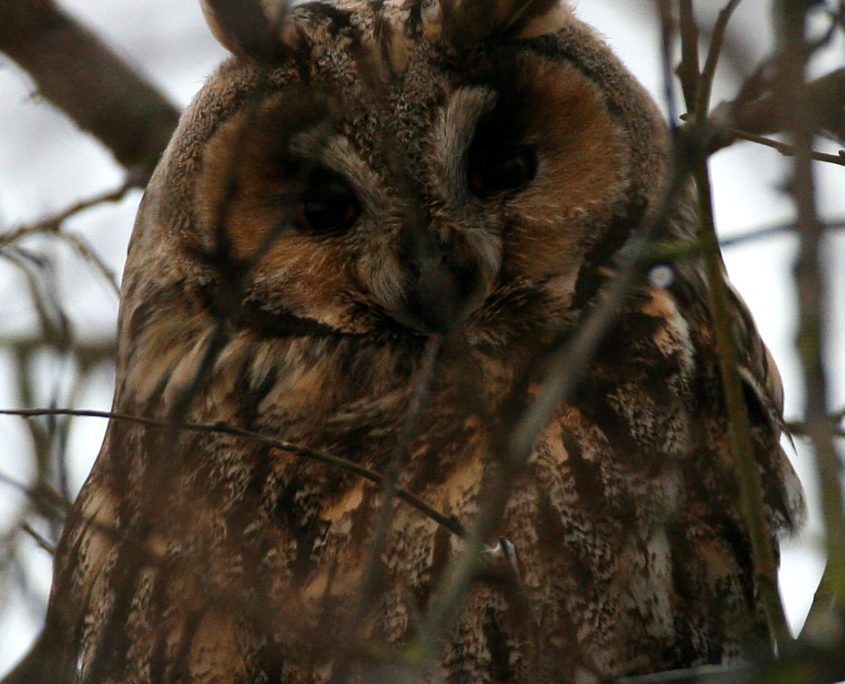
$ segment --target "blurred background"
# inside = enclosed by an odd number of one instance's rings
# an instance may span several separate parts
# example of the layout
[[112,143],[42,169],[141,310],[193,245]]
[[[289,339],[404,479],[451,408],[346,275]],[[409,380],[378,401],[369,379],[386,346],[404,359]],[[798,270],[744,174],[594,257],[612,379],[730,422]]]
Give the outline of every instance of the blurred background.
[[[99,204],[64,221],[62,238],[37,233],[0,248],[0,408],[69,407],[109,410],[113,383],[112,355],[119,298],[110,281],[118,283],[141,191],[132,189],[119,201]],[[42,622],[51,576],[50,546],[58,539],[59,524],[34,515],[26,490],[47,467],[55,491],[73,500],[97,454],[107,422],[96,418],[24,420],[0,415],[0,676],[26,651]],[[77,129],[67,117],[40,98],[30,77],[0,52],[0,236],[58,214],[75,203],[123,186],[125,171],[98,141]],[[93,31],[156,86],[181,110],[225,55],[207,30],[197,0],[62,0],[61,6]],[[723,248],[731,280],[748,303],[783,375],[787,419],[799,418],[804,399],[795,349],[796,308],[792,270],[798,238],[784,232]],[[711,159],[718,231],[725,239],[773,226],[788,226],[794,218],[793,202],[783,189],[789,174],[789,161],[774,150],[750,143],[737,143]],[[653,4],[644,0],[580,0],[576,14],[597,28],[665,110],[659,24]],[[829,234],[827,252],[830,294],[826,327],[831,410],[845,406],[845,229],[845,167],[819,163],[815,167],[821,219],[841,226]],[[800,630],[825,562],[813,465],[806,445],[798,440],[786,447],[807,491],[811,514],[801,535],[785,543],[782,557],[781,588],[792,630]],[[732,20],[712,102],[734,98],[743,79],[773,47],[769,1],[747,0],[741,3]],[[812,63],[813,76],[845,65],[845,47],[841,33]],[[711,27],[723,2],[700,0],[694,3],[702,27]]]

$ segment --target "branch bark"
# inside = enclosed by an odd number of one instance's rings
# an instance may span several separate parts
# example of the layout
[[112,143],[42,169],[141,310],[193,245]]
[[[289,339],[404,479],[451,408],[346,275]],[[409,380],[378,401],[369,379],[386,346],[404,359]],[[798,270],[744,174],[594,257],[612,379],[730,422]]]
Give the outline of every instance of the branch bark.
[[104,44],[97,36],[65,13],[50,0],[4,0],[0,5],[0,48],[32,76],[43,96],[106,146],[118,162],[130,172],[134,184],[141,186],[146,183],[179,118],[179,111],[148,81]]
[[[809,125],[813,131],[824,130],[837,139],[845,142],[845,68],[841,68],[806,84],[804,94],[807,104],[806,108],[810,117]],[[789,125],[781,97],[777,94],[769,94],[764,97],[740,104],[733,118],[735,128],[758,134],[767,134],[783,132]]]

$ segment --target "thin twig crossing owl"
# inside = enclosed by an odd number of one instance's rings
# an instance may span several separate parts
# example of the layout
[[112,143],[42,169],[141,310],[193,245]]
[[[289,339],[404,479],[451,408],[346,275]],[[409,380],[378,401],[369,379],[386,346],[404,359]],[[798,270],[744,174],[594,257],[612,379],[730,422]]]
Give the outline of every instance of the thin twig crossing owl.
[[[208,0],[204,7],[214,32],[235,55],[214,74],[184,116],[149,186],[136,223],[123,282],[115,412],[184,424],[167,428],[115,418],[61,541],[45,638],[57,675],[69,682],[326,682],[330,681],[581,682],[731,660],[770,641],[726,435],[728,429],[702,267],[694,252],[671,265],[671,278],[659,283],[639,278],[612,314],[612,330],[567,369],[550,367],[558,351],[602,305],[631,235],[647,224],[655,240],[693,240],[698,225],[692,195],[671,162],[669,134],[650,98],[590,29],[554,0],[353,0],[302,4],[276,13],[259,2]],[[732,309],[770,537],[796,523],[801,493],[779,445],[780,380],[743,304],[736,298]],[[516,428],[549,379],[579,377],[520,461],[511,447]],[[345,466],[312,460],[315,454],[343,459],[378,475],[380,487]],[[397,485],[445,516],[440,521],[396,494]]]

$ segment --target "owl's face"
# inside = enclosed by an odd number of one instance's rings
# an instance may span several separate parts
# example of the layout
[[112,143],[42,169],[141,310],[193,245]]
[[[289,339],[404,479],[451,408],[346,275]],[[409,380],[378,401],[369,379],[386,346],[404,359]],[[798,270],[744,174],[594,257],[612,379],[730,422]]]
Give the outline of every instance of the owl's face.
[[464,328],[472,339],[490,339],[502,302],[528,292],[543,304],[546,322],[569,309],[597,277],[596,272],[633,229],[658,188],[665,137],[649,100],[587,29],[561,7],[547,3],[522,17],[461,15],[459,5],[421,7],[417,2],[383,3],[345,2],[332,5],[311,2],[289,10],[275,28],[273,49],[244,55],[235,37],[223,36],[240,53],[212,80],[188,117],[192,136],[177,135],[170,153],[196,158],[187,188],[182,165],[180,181],[193,205],[189,232],[193,258],[238,272],[247,313],[263,320],[280,317],[345,333],[368,334],[376,329],[415,334]]

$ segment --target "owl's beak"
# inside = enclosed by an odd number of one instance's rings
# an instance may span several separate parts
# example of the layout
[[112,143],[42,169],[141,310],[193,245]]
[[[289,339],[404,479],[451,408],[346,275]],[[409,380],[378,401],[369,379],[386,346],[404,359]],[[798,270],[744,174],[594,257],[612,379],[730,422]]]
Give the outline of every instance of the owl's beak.
[[486,290],[477,260],[466,245],[452,239],[445,243],[433,238],[415,239],[406,256],[405,264],[407,277],[401,322],[425,333],[447,333],[459,327],[483,302]]

